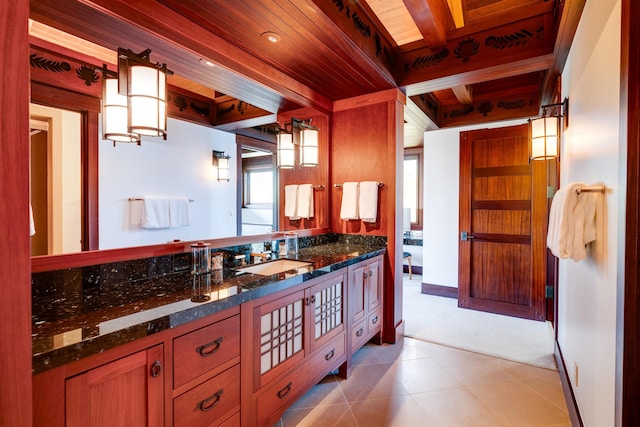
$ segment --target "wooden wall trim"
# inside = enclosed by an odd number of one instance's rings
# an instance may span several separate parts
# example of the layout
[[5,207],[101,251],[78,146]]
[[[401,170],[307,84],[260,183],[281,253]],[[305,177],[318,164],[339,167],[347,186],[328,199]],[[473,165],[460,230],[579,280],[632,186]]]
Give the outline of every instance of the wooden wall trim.
[[640,219],[640,200],[637,190],[640,185],[640,125],[638,118],[640,111],[640,77],[638,71],[640,67],[640,29],[635,19],[640,13],[640,3],[635,0],[622,0],[621,39],[621,63],[620,148],[621,156],[619,177],[621,194],[626,194],[626,202],[620,201],[620,212],[626,212],[625,227],[620,227],[618,233],[619,253],[624,254],[624,260],[618,258],[618,272],[624,272],[622,283],[618,282],[618,292],[623,292],[624,298],[623,308],[622,323],[618,322],[617,333],[618,357],[616,371],[616,422],[623,427],[640,425],[640,407],[637,403],[637,399],[640,394],[640,326],[640,270],[637,265],[640,254],[640,228],[638,223]]
[[401,91],[395,88],[371,94],[368,94],[356,97],[335,101],[333,105],[333,112],[337,112],[385,102],[398,101],[404,105],[406,104],[406,95]]
[[0,426],[32,426],[31,340],[31,310],[29,213],[29,92],[29,63],[28,28],[29,0],[16,0],[0,2],[0,45],[5,63],[9,65],[4,68],[0,88],[0,115],[0,130],[5,142],[0,153],[0,201],[0,222],[3,232],[0,241],[0,256],[8,262],[0,271],[0,281],[3,285],[3,293],[0,299],[0,381],[2,389],[0,393]]
[[458,288],[454,287],[432,284],[426,283],[422,283],[421,292],[423,294],[458,299]]
[[556,339],[555,344],[555,349],[554,354],[564,395],[572,426],[578,426],[582,427],[584,425],[582,421],[577,403],[570,381],[562,353],[559,344]]

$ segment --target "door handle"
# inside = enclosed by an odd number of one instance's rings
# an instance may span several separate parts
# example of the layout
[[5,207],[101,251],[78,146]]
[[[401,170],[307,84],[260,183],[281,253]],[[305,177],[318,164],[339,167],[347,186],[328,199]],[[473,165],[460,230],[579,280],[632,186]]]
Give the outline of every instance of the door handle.
[[464,231],[462,231],[460,236],[460,240],[465,241],[475,238],[475,237],[469,234],[468,232]]

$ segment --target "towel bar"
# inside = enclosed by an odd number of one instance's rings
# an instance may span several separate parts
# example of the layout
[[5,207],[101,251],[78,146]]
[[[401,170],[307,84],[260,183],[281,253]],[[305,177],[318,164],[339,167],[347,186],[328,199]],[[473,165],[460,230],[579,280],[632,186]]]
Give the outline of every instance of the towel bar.
[[323,184],[319,185],[312,185],[312,187],[313,189],[322,190],[325,188],[325,185],[321,185]]
[[[135,201],[142,201],[145,199],[143,198],[128,198],[129,203],[130,202]],[[194,202],[194,200],[192,199],[188,199],[188,202]]]
[[595,186],[591,186],[581,187],[576,188],[576,192],[579,194],[584,192],[585,193],[593,193],[595,192],[604,194],[606,191],[606,187],[603,185],[599,185]]
[[[337,188],[342,188],[343,186],[343,184],[334,184],[334,187]],[[378,187],[382,187],[384,184],[380,182],[378,182]]]

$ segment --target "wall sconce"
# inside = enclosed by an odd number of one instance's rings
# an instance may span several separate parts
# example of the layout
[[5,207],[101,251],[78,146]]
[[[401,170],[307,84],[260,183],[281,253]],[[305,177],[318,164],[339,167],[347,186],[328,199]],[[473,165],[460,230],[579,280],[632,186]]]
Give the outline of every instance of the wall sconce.
[[291,121],[284,124],[284,129],[280,128],[277,138],[277,166],[282,169],[291,169],[295,167],[295,146],[300,145],[300,161],[299,165],[302,167],[318,167],[319,149],[318,128],[311,125],[311,119],[303,120],[292,118]]
[[217,168],[217,181],[230,181],[230,173],[229,162],[230,156],[225,154],[224,152],[214,150],[212,153],[213,166]]
[[[568,111],[569,101],[566,97],[562,103],[549,104],[541,106],[543,113],[543,117],[529,120],[529,134],[530,140],[529,149],[530,151],[529,156],[530,160],[544,160],[553,159],[559,157],[560,147],[560,117],[564,117],[564,127],[568,127]],[[560,115],[545,117],[546,109],[560,106]]]
[[155,64],[150,61],[150,48],[138,54],[128,49],[118,48],[118,74],[109,71],[104,64],[103,69],[103,133],[104,139],[109,139],[115,142],[135,142],[139,144],[142,135],[166,138],[167,120],[167,83],[166,76],[174,74],[163,64]]

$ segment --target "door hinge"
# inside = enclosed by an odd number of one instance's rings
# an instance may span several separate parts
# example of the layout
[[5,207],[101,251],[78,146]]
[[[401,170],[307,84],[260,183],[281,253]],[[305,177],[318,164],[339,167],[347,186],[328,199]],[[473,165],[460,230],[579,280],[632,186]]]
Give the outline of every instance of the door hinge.
[[545,297],[548,299],[553,299],[554,297],[554,287],[552,286],[547,285],[545,288]]

